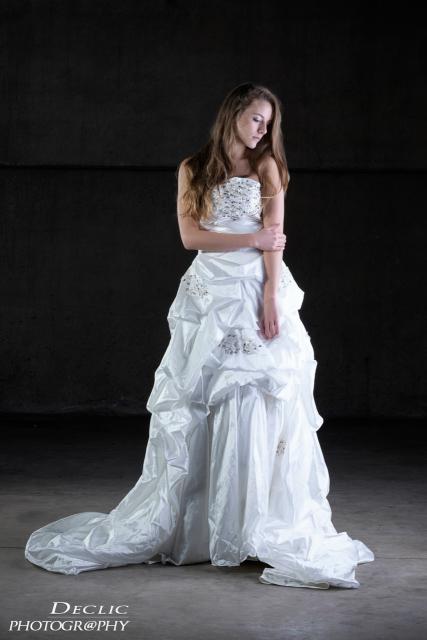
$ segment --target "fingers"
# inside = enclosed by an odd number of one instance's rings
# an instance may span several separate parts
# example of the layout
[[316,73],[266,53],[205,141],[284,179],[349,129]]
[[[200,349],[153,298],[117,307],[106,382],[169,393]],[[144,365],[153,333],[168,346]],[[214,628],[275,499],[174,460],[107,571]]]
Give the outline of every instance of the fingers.
[[272,321],[265,323],[264,318],[261,323],[262,328],[262,332],[265,338],[270,339],[276,336],[277,335],[279,335],[280,331],[279,322],[273,321]]
[[277,322],[273,321],[269,322],[266,324],[263,315],[260,321],[261,332],[264,338],[270,339],[274,337],[279,334],[279,326]]
[[272,339],[273,338],[277,335],[279,335],[279,330],[278,328],[274,328],[267,331],[264,330],[263,333],[264,337],[268,339]]

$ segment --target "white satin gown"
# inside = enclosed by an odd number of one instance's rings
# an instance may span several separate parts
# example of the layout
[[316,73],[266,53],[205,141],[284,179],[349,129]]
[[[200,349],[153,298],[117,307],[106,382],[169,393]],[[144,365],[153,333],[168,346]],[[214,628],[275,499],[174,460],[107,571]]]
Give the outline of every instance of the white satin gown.
[[[136,484],[110,513],[86,512],[65,516],[34,531],[26,542],[25,558],[48,571],[71,574],[136,563],[170,563],[180,565],[209,562],[217,566],[236,566],[248,559],[267,563],[259,578],[261,583],[297,587],[326,588],[333,586],[356,589],[360,585],[355,576],[356,565],[374,560],[374,553],[362,542],[334,529],[328,499],[329,475],[316,433],[324,421],[316,409],[313,393],[316,365],[312,344],[299,316],[304,294],[282,260],[279,294],[280,333],[272,339],[263,338],[260,329],[265,271],[263,252],[257,249],[247,248],[230,251],[199,251],[182,278],[167,316],[171,339],[155,373],[154,384],[146,406],[151,414],[149,435],[142,473]],[[250,233],[262,228],[261,188],[257,180],[235,176],[220,185],[212,194],[213,217],[201,227],[217,232]]]

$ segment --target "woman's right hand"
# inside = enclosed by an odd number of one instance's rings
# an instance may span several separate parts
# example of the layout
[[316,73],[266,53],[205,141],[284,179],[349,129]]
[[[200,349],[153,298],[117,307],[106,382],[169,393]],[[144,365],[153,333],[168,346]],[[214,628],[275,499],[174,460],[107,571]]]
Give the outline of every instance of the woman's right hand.
[[286,235],[280,231],[280,223],[276,223],[268,227],[264,227],[253,234],[255,247],[263,251],[276,251],[284,249],[286,242]]

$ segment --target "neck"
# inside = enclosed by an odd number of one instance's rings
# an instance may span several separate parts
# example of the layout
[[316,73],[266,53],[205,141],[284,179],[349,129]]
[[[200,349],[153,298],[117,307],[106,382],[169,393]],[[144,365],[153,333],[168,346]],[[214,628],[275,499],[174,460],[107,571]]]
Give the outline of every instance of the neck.
[[245,145],[240,141],[235,141],[231,149],[230,154],[230,158],[233,163],[237,163],[247,159],[247,149]]

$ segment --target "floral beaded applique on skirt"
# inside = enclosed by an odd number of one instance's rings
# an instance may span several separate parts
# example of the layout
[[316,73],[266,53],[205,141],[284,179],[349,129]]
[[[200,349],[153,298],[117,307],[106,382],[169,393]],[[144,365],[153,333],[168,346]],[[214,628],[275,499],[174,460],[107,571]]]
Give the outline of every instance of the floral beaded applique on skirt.
[[[282,262],[278,305],[281,333],[270,340],[263,337],[260,328],[265,270],[262,251],[250,248],[224,252],[199,251],[181,280],[167,317],[171,338],[156,372],[147,407],[151,414],[148,442],[141,476],[131,490],[110,513],[86,512],[69,515],[35,530],[26,542],[25,557],[31,562],[50,571],[73,575],[81,572],[129,564],[165,562],[179,565],[209,562],[218,566],[236,566],[247,560],[257,559],[266,564],[258,580],[265,584],[326,589],[330,586],[356,588],[360,586],[354,574],[358,564],[374,560],[374,554],[364,543],[334,529],[328,499],[329,475],[316,433],[323,423],[313,397],[316,362],[309,336],[299,316],[304,295],[286,264]],[[213,218],[203,228],[225,233],[252,233],[262,227],[259,183],[249,178],[234,177],[213,192]]]

